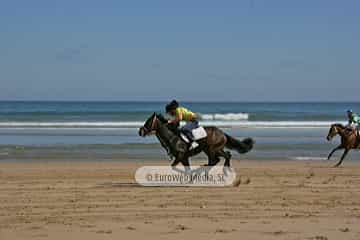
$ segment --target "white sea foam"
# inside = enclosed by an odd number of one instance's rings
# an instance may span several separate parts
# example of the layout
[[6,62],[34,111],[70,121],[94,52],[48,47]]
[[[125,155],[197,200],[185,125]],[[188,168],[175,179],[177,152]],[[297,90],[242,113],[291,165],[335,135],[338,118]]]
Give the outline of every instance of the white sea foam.
[[143,125],[143,122],[0,122],[0,127],[36,127],[63,128],[74,128],[78,127],[80,128],[84,127],[95,128],[119,127],[121,128],[134,127],[138,127]]
[[[204,120],[206,121],[201,121],[201,125],[206,126],[213,126],[235,128],[327,128],[335,121],[267,121],[248,121],[244,120],[236,121],[214,120]],[[22,122],[0,122],[0,127],[3,128],[136,128],[142,126],[145,122],[135,121],[113,122]]]
[[217,113],[213,113],[215,114],[200,114],[201,118],[201,119],[206,120],[216,120],[233,121],[244,120],[248,120],[249,116],[249,114],[247,113],[227,113],[223,114]]

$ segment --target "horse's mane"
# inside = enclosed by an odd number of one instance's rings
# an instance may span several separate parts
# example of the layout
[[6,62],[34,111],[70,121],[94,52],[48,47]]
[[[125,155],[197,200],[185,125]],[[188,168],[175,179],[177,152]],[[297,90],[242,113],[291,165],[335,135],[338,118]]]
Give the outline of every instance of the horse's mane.
[[340,127],[341,128],[345,128],[345,126],[343,124],[339,123],[334,123],[336,124],[332,124],[332,126]]
[[167,123],[168,120],[161,114],[159,113],[157,113],[156,116],[160,121],[160,122],[165,123]]

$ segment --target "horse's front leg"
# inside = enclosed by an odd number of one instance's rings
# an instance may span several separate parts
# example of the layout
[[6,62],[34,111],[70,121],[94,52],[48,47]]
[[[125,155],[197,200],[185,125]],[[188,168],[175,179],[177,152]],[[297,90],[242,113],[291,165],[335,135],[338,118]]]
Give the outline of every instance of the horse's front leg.
[[340,160],[334,167],[338,167],[342,162],[348,153],[350,149],[345,149],[345,150]]
[[338,146],[332,150],[328,156],[327,160],[328,159],[329,161],[334,152],[338,150],[343,148],[342,145],[340,145]]
[[186,174],[187,173],[190,173],[191,172],[189,158],[187,157],[183,157],[181,162],[183,165],[185,169]]
[[176,159],[171,163],[171,167],[175,167],[176,166],[180,163],[180,160],[177,156]]
[[189,171],[190,169],[190,165],[188,157],[185,156],[185,153],[181,152],[180,151],[177,155],[176,159],[175,159],[171,165],[173,167],[177,166],[177,165],[181,162],[185,168],[186,171]]
[[203,165],[206,166],[215,166],[220,160],[215,151],[207,149],[207,150],[204,151],[205,153],[208,157],[208,164]]

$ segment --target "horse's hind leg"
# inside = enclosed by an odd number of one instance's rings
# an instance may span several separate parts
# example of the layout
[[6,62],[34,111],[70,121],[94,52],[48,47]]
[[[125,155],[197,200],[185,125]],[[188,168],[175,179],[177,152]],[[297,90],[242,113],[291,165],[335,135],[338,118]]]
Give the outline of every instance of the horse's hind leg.
[[212,166],[214,166],[218,164],[220,160],[219,156],[215,155],[215,156],[212,161]]
[[334,167],[336,167],[340,166],[344,159],[348,153],[350,149],[345,149],[345,150],[340,160]]
[[218,157],[216,152],[211,151],[207,150],[204,151],[205,153],[208,157],[208,164],[204,166],[214,166],[220,161],[219,157]]
[[226,167],[230,167],[230,160],[232,155],[231,154],[229,151],[220,150],[217,154],[217,156],[220,156],[224,158],[225,159],[224,166]]
[[215,154],[210,154],[212,155],[208,156],[208,166],[213,166],[217,165],[217,164],[220,160],[220,158]]

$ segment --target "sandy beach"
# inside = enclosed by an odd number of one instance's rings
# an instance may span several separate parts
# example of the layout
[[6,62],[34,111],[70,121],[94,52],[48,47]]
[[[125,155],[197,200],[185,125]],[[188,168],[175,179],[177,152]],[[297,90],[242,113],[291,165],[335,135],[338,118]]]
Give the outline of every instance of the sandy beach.
[[[313,162],[277,161],[232,161],[241,182],[238,186],[212,188],[208,187],[141,187],[134,182],[134,171],[145,163],[91,162],[36,162],[0,163],[0,239],[144,239],[220,239],[360,239],[360,163],[352,162],[345,162],[344,166],[336,169],[330,167],[334,162],[318,161]],[[165,162],[151,164],[167,165]]]

